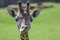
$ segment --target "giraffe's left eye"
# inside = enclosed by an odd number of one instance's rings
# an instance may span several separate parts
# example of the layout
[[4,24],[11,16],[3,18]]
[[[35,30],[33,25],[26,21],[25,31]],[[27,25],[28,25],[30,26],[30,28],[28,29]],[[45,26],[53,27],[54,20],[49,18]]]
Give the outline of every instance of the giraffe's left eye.
[[33,20],[33,18],[31,16],[30,19],[31,23]]
[[21,18],[17,18],[15,20],[17,21]]
[[33,20],[34,19],[29,20],[32,22]]
[[18,19],[15,20],[18,21]]

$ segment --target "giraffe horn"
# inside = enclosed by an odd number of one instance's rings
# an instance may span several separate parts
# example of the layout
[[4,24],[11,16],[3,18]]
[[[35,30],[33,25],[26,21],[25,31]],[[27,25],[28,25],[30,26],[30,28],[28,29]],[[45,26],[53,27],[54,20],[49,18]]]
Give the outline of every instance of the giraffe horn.
[[23,11],[22,4],[19,0],[18,3],[18,9],[21,14],[23,14]]
[[22,5],[20,1],[18,1],[18,6],[20,9]]
[[26,3],[26,10],[29,15],[30,3],[28,0]]

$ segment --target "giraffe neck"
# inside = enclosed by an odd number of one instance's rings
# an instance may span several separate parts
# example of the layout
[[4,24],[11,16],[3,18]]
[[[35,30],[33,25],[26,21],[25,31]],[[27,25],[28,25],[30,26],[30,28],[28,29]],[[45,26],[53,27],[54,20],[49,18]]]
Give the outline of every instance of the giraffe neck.
[[24,32],[23,34],[22,31],[20,35],[21,39],[22,40],[29,40],[28,33],[29,32]]

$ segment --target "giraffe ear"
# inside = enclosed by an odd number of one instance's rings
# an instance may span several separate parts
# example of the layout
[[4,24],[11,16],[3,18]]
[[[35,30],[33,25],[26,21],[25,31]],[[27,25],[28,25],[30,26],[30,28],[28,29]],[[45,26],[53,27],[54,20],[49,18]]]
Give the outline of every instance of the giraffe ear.
[[7,10],[10,16],[15,17],[16,15],[16,11],[12,9],[7,8]]
[[40,10],[35,10],[32,14],[33,18],[34,18],[38,16],[40,12]]

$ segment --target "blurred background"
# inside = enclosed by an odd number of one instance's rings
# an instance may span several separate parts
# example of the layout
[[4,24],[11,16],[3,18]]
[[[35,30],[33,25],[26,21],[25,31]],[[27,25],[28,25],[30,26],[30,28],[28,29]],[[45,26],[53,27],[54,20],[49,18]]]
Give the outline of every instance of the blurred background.
[[[36,18],[34,20],[31,25],[31,28],[29,32],[29,39],[32,40],[60,40],[60,0],[29,0],[30,1],[31,5],[34,5],[30,7],[32,7],[31,10],[32,8],[31,13],[33,9],[34,10],[37,5],[39,4],[39,5],[42,9],[41,10],[43,11],[41,11],[39,16]],[[17,5],[16,7],[18,0],[0,0],[0,40],[19,40],[20,38],[20,32],[19,32],[15,21],[8,13],[6,8],[9,7],[13,8],[14,10],[16,8],[17,10]],[[28,1],[28,0],[19,0],[23,3],[27,3],[25,2]]]
[[[17,4],[17,3],[19,0],[4,0],[0,0],[0,7],[3,7],[7,6],[11,4]],[[31,3],[35,3],[46,2],[60,2],[60,0],[20,0],[21,1],[21,2],[26,3],[26,1],[30,1]]]

